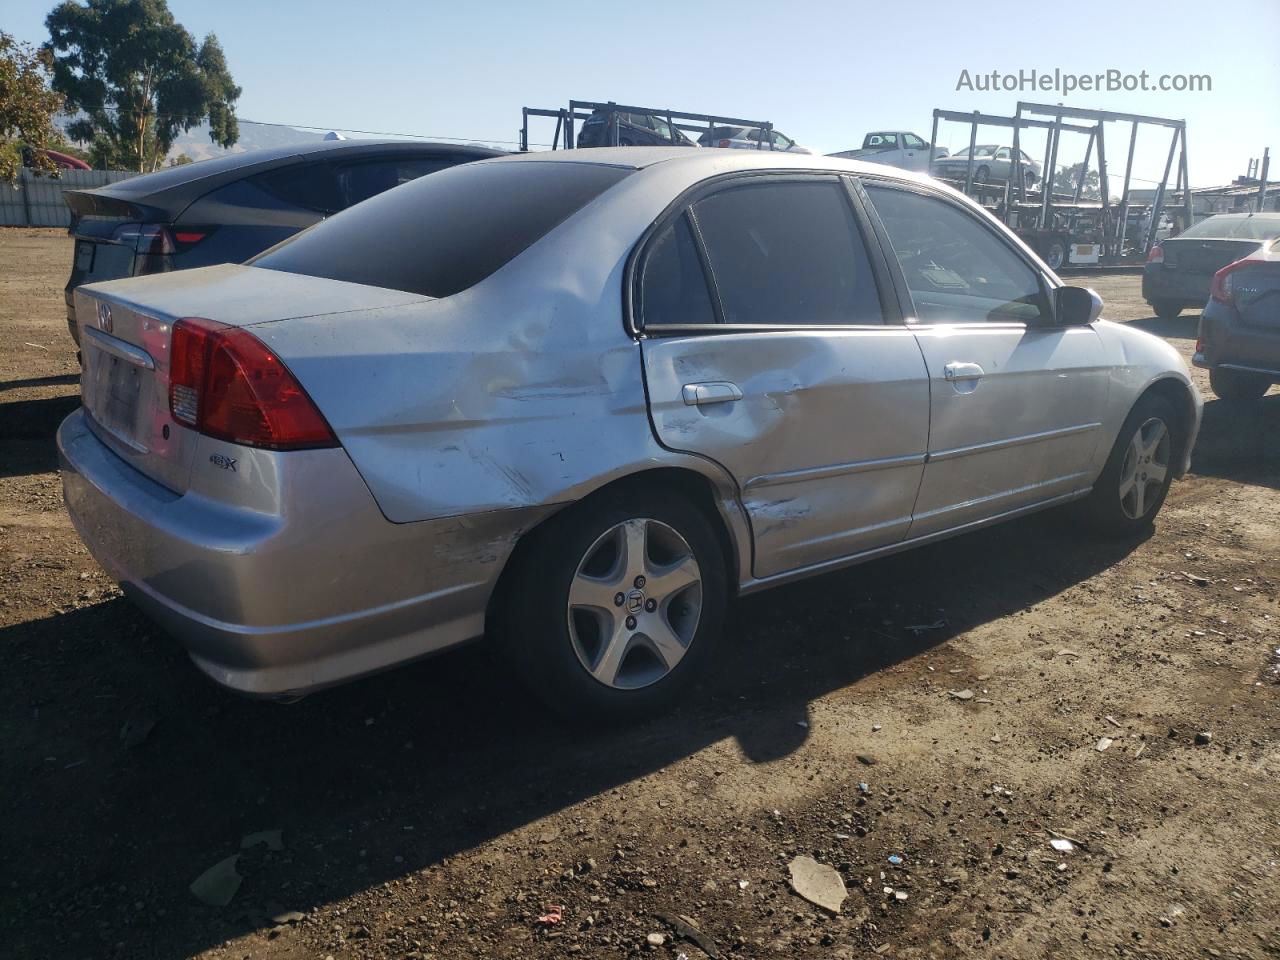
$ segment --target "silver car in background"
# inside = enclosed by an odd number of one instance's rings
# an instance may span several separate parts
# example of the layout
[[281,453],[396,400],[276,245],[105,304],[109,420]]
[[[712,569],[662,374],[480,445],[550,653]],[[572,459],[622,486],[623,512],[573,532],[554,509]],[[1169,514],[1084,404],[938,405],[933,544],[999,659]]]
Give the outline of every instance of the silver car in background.
[[1145,529],[1188,461],[1202,406],[1179,355],[1160,338],[1100,319],[1097,295],[1063,285],[1020,241],[973,203],[931,180],[882,166],[769,152],[632,148],[517,155],[460,166],[399,187],[330,218],[249,262],[86,286],[75,294],[84,350],[83,405],[58,430],[66,505],[85,544],[126,591],[187,646],[197,666],[222,684],[251,694],[285,696],[322,688],[489,634],[533,690],[558,709],[609,717],[638,716],[664,707],[715,657],[727,602],[742,595],[1074,500],[1100,530],[1124,536]]
[[[1013,176],[1013,148],[1008,145],[989,144],[974,146],[973,151],[973,177],[975,183],[1004,183]],[[956,179],[965,179],[968,170],[970,149],[967,147],[948,156],[934,160],[932,171],[934,176]],[[1024,183],[1029,187],[1041,181],[1042,167],[1024,151],[1020,151]]]
[[805,154],[815,153],[811,149],[800,145],[780,132],[773,130],[766,133],[762,128],[750,126],[718,126],[711,128],[699,137],[698,144],[704,147],[735,149],[767,150]]

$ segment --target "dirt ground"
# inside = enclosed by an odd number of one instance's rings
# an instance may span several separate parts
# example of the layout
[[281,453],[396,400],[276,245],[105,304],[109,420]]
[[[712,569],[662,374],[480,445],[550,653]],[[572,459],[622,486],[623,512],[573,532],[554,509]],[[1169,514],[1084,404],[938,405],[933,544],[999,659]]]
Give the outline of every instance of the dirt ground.
[[[0,245],[0,956],[24,958],[357,958],[618,957],[1031,958],[1280,956],[1280,563],[1280,393],[1243,412],[1209,399],[1191,476],[1175,485],[1153,535],[1143,543],[1107,546],[1081,536],[1067,517],[1051,513],[749,598],[737,606],[728,629],[736,652],[677,713],[644,727],[613,732],[551,721],[514,686],[482,644],[286,706],[240,699],[213,687],[114,587],[80,545],[62,508],[52,432],[76,405],[77,367],[61,304],[71,247],[61,231],[3,230]],[[1197,317],[1162,324],[1149,317],[1134,276],[1078,279],[1107,298],[1107,315],[1160,333],[1190,356]],[[850,893],[839,914],[824,913],[790,891],[788,863],[803,855],[839,870]],[[240,852],[241,887],[227,908],[203,906],[187,888],[205,869]],[[281,842],[241,844],[246,835],[278,829]]]

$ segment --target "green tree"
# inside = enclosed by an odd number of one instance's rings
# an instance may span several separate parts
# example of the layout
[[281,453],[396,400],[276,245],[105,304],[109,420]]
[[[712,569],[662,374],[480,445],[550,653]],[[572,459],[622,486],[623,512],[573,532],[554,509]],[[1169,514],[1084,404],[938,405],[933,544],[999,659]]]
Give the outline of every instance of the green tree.
[[[1077,184],[1083,164],[1077,163],[1056,171],[1053,184],[1053,191],[1057,193],[1074,195]],[[1089,170],[1086,174],[1081,197],[1096,198],[1100,197],[1099,180],[1098,170]]]
[[41,151],[57,143],[59,136],[52,123],[52,118],[62,106],[63,97],[50,89],[50,66],[47,56],[28,45],[20,43],[7,33],[0,32],[0,181],[15,183],[23,163],[23,149],[29,150],[29,163],[36,170],[56,176],[59,170]]
[[81,113],[67,131],[74,139],[89,142],[96,166],[135,169],[144,172],[158,169],[177,135],[208,119],[213,143],[230,148],[239,138],[234,108],[241,91],[233,82],[221,46],[212,33],[198,47],[192,35],[175,20],[164,0],[64,0],[45,20],[51,38],[45,48],[53,57],[53,88],[65,95],[68,107]]

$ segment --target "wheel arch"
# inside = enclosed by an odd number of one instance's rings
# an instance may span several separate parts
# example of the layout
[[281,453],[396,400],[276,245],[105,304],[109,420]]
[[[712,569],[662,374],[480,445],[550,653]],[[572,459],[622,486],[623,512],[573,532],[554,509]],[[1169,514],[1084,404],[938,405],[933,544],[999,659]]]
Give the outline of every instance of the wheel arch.
[[507,592],[537,538],[554,534],[555,529],[578,507],[603,497],[614,495],[629,488],[642,487],[648,491],[661,489],[686,498],[705,515],[717,538],[725,563],[726,578],[731,596],[736,596],[741,583],[750,576],[751,550],[750,527],[732,481],[688,466],[668,466],[641,469],[611,479],[582,497],[566,503],[522,534],[506,559],[487,604],[485,616],[486,623],[492,623],[495,609],[506,600]]
[[1175,478],[1185,475],[1189,466],[1189,445],[1192,439],[1197,419],[1195,396],[1190,385],[1177,377],[1169,375],[1157,379],[1150,383],[1135,400],[1133,407],[1149,396],[1158,396],[1167,399],[1178,413],[1178,438],[1179,446],[1175,459]]

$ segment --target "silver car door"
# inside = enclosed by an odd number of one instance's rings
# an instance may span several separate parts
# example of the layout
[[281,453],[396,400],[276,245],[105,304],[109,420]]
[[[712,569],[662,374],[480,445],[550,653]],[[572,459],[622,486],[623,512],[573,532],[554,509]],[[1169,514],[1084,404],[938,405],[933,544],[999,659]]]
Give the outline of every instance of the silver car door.
[[766,577],[896,542],[905,537],[922,471],[928,432],[928,384],[921,354],[891,295],[878,245],[865,243],[848,186],[837,177],[756,177],[719,185],[656,227],[639,261],[635,308],[644,327],[642,347],[651,416],[658,439],[669,448],[701,454],[718,462],[735,477],[753,528],[755,577]]
[[914,307],[911,322],[930,374],[931,424],[927,463],[909,535],[915,538],[1071,494],[1086,485],[1106,403],[1109,377],[1102,342],[1092,327],[1062,327],[1054,325],[1045,277],[993,226],[964,204],[927,191],[866,182],[868,194],[897,257],[897,265]]

